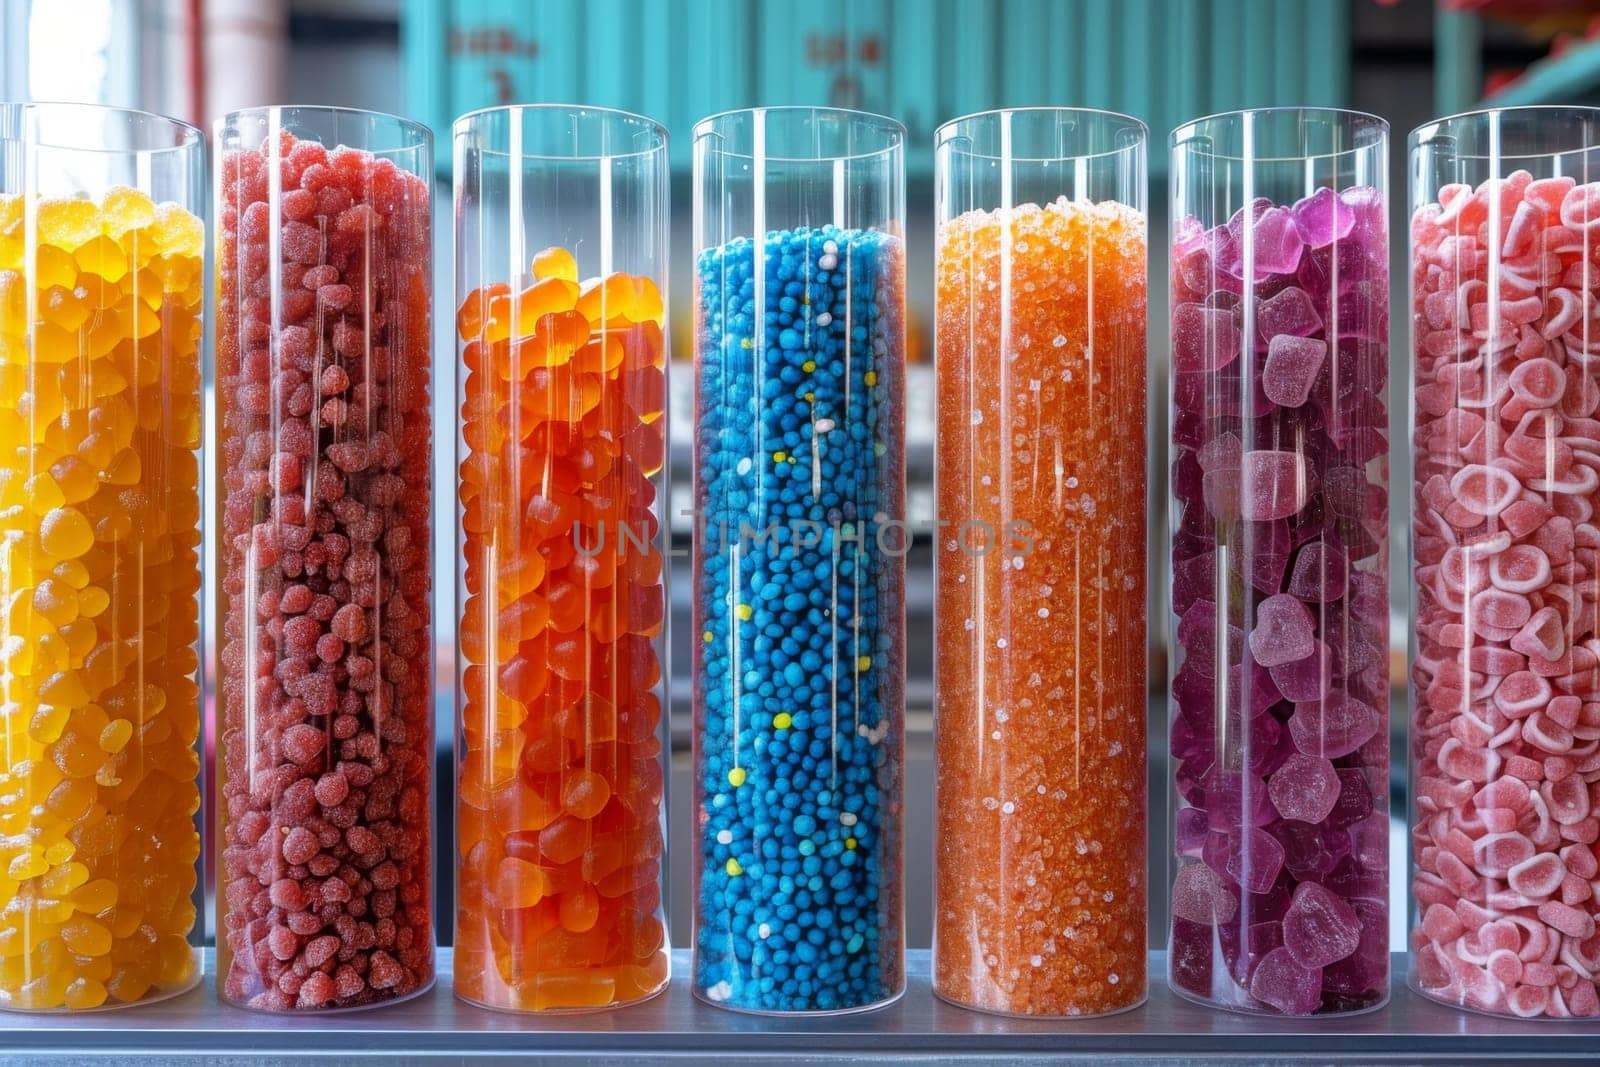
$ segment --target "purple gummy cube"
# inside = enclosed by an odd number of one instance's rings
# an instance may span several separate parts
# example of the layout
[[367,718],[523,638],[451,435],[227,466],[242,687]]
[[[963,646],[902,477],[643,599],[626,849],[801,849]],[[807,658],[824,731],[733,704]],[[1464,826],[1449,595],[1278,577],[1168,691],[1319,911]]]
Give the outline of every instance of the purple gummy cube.
[[1269,796],[1278,812],[1285,819],[1317,824],[1326,818],[1339,799],[1341,784],[1338,774],[1329,760],[1296,752],[1288,757],[1268,783]]
[[1180,808],[1175,817],[1175,847],[1177,855],[1188,858],[1200,858],[1202,846],[1208,831],[1208,819],[1204,809],[1195,807]]
[[1345,552],[1339,547],[1318,539],[1303,546],[1297,555],[1289,584],[1289,593],[1293,596],[1309,602],[1326,603],[1344,598],[1348,588],[1348,564]]
[[1173,986],[1208,999],[1214,996],[1213,975],[1215,966],[1214,931],[1209,924],[1194,923],[1175,916],[1171,925],[1168,959],[1168,979]]
[[1327,356],[1327,344],[1316,338],[1280,334],[1272,338],[1262,376],[1263,389],[1270,400],[1281,406],[1295,408],[1306,404]]
[[1338,327],[1337,331],[1340,336],[1382,342],[1387,336],[1388,323],[1387,288],[1384,279],[1366,278],[1355,283],[1337,297],[1334,317]]
[[1219,467],[1204,471],[1202,478],[1202,495],[1206,511],[1217,520],[1223,522],[1232,522],[1240,517],[1242,504],[1241,499],[1242,472],[1238,467]]
[[1373,788],[1366,780],[1366,771],[1356,766],[1340,766],[1339,771],[1339,791],[1328,814],[1328,825],[1334,829],[1341,830],[1360,821],[1373,812]]
[[1284,699],[1297,704],[1318,699],[1326,692],[1335,673],[1335,658],[1332,650],[1322,641],[1316,640],[1312,652],[1300,660],[1270,668],[1273,679]]
[[1364,185],[1346,188],[1339,193],[1340,201],[1351,210],[1353,215],[1353,224],[1351,232],[1351,243],[1360,247],[1376,258],[1385,252],[1387,223],[1385,207],[1382,196],[1376,188]]
[[[1195,601],[1180,618],[1177,630],[1177,638],[1185,653],[1185,664],[1192,664],[1199,673],[1206,677],[1215,677],[1216,659],[1216,603],[1209,598]],[[1244,643],[1242,629],[1229,623],[1226,636],[1225,665],[1237,662]]]
[[1251,583],[1261,593],[1272,594],[1281,591],[1288,564],[1294,548],[1288,523],[1282,519],[1269,522],[1255,522],[1244,524],[1243,548],[1231,553],[1231,573],[1241,577],[1241,565],[1248,563]]
[[1352,753],[1382,728],[1382,716],[1373,707],[1341,690],[1331,690],[1321,699],[1296,703],[1294,712],[1289,721],[1289,731],[1296,748],[1303,753],[1332,760]]
[[1240,331],[1236,314],[1231,310],[1205,307],[1195,303],[1184,303],[1173,311],[1171,321],[1174,370],[1180,373],[1195,371],[1215,372],[1233,362],[1240,354]]
[[1180,450],[1173,461],[1171,474],[1173,495],[1178,502],[1186,507],[1194,506],[1203,500],[1203,486],[1202,479],[1205,472],[1199,461],[1197,454],[1187,450]]
[[1198,725],[1189,717],[1181,714],[1173,717],[1169,732],[1170,751],[1173,758],[1188,764],[1209,767],[1215,757],[1215,741],[1213,733],[1208,729]]
[[1265,826],[1276,818],[1276,813],[1272,807],[1263,781],[1255,775],[1221,767],[1215,766],[1209,771],[1205,782],[1208,823],[1214,834],[1229,830],[1241,832],[1247,821],[1251,827]]
[[1289,953],[1287,944],[1266,954],[1256,967],[1251,977],[1249,992],[1253,998],[1283,1014],[1292,1015],[1306,1015],[1315,1011],[1321,1002],[1321,968],[1306,968]]
[[1255,450],[1244,453],[1241,466],[1240,511],[1243,518],[1255,521],[1285,518],[1296,513],[1306,504],[1309,493],[1307,473],[1302,456],[1295,452],[1270,450]]
[[1342,518],[1359,520],[1364,517],[1369,484],[1363,471],[1351,466],[1337,466],[1324,471],[1322,482],[1322,494],[1328,511]]
[[1269,668],[1298,661],[1310,655],[1315,647],[1315,621],[1303,602],[1294,596],[1286,594],[1274,594],[1263,599],[1256,609],[1256,624],[1249,637],[1249,647],[1257,663]]
[[1269,298],[1259,301],[1256,314],[1257,333],[1255,344],[1264,349],[1275,338],[1286,335],[1304,337],[1320,334],[1325,323],[1309,294],[1299,286],[1288,286]]
[[1293,274],[1298,267],[1304,242],[1295,224],[1292,210],[1279,207],[1271,207],[1264,211],[1256,221],[1252,229],[1255,274],[1258,278],[1271,274],[1284,275]]
[[1281,722],[1273,714],[1264,712],[1256,715],[1250,720],[1249,745],[1246,756],[1246,767],[1250,774],[1264,779],[1277,771],[1285,759],[1293,753],[1293,744]]
[[1362,866],[1353,855],[1347,855],[1338,861],[1331,872],[1322,879],[1322,884],[1335,893],[1347,899],[1361,896],[1380,897],[1387,893],[1387,862],[1374,869]]
[[1245,891],[1254,894],[1264,893],[1270,890],[1283,866],[1284,849],[1272,835],[1259,828],[1252,828],[1241,837],[1228,836],[1229,850],[1225,868],[1227,875]]
[[1205,443],[1198,451],[1196,455],[1200,467],[1205,470],[1224,468],[1239,468],[1242,456],[1242,445],[1238,435],[1230,430],[1220,433]]
[[1355,211],[1329,187],[1321,187],[1309,196],[1299,201],[1292,209],[1298,230],[1309,248],[1322,248],[1349,235],[1355,223]]
[[1297,886],[1289,909],[1283,920],[1284,948],[1304,967],[1318,969],[1345,958],[1358,948],[1362,927],[1360,918],[1347,902],[1317,882],[1307,881]]
[[1386,901],[1365,897],[1357,897],[1348,901],[1361,922],[1362,930],[1357,949],[1348,956],[1324,969],[1323,986],[1325,992],[1358,997],[1367,994],[1381,994],[1388,984],[1388,910]]
[[1197,599],[1214,597],[1218,582],[1216,571],[1217,554],[1213,549],[1174,563],[1172,583],[1172,602],[1174,614],[1182,616]]
[[1175,878],[1171,896],[1171,912],[1175,918],[1206,927],[1231,920],[1238,911],[1237,891],[1225,881],[1221,875],[1204,863],[1192,862],[1180,867]]
[[[1228,709],[1231,714],[1258,717],[1282,700],[1282,695],[1273,681],[1267,668],[1252,660],[1246,663],[1234,663],[1229,665],[1228,684]],[[1276,743],[1277,735],[1273,733],[1262,737],[1262,741],[1270,745]]]
[[[1334,867],[1338,860],[1349,851],[1347,836],[1337,830],[1331,833],[1312,824],[1295,820],[1284,819],[1272,825],[1269,830],[1279,841],[1285,851],[1285,867],[1290,876],[1298,880],[1320,878]],[[1335,834],[1345,839],[1337,844],[1337,852],[1329,839]]]

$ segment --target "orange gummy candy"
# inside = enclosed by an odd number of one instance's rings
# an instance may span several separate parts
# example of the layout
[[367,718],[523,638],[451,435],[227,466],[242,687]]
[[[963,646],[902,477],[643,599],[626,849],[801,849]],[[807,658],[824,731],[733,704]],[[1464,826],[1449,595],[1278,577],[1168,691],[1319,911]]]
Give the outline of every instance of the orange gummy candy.
[[531,1011],[592,1009],[649,997],[666,985],[668,966],[660,909],[661,846],[660,656],[652,637],[660,632],[665,594],[654,479],[665,461],[663,311],[658,287],[649,279],[617,273],[580,286],[576,257],[554,247],[534,256],[530,285],[489,284],[465,296],[457,314],[464,368],[461,490],[465,596],[459,630],[462,662],[456,990],[489,1006]]

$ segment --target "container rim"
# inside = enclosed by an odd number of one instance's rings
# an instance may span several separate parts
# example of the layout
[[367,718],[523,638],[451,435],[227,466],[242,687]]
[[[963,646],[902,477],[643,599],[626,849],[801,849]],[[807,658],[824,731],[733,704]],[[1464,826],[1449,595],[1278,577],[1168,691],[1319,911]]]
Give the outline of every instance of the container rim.
[[[1590,119],[1600,127],[1600,107],[1572,104],[1542,104],[1479,108],[1434,118],[1412,129],[1408,136],[1408,149],[1415,150],[1439,133],[1439,128],[1451,124],[1487,119],[1492,116],[1552,116],[1561,114]],[[1456,158],[1469,159],[1540,159],[1576,154],[1600,149],[1600,137],[1594,144],[1544,152],[1502,153],[1497,157],[1482,153],[1455,153]]]
[[[466,112],[454,119],[451,128],[452,140],[465,134],[477,121],[498,113],[510,115],[526,112],[585,114],[639,124],[653,138],[653,143],[645,147],[623,152],[605,153],[520,153],[519,158],[539,160],[563,160],[575,162],[629,159],[654,155],[669,148],[669,131],[664,124],[646,115],[624,109],[584,104],[553,102],[494,105]],[[479,147],[478,154],[508,158],[511,152]]]
[[[177,143],[141,148],[113,148],[100,145],[65,143],[44,139],[31,143],[53,150],[117,155],[134,153],[154,155],[172,152],[183,152],[205,147],[205,132],[195,125],[168,115],[137,108],[82,102],[46,100],[42,101],[0,101],[0,111],[13,111],[23,114],[30,112],[78,112],[106,117],[116,116],[130,125],[136,121],[165,127],[180,135]],[[22,138],[8,137],[2,139],[15,142]]]
[[939,125],[934,132],[934,145],[936,150],[946,147],[955,137],[956,128],[965,124],[992,119],[1007,115],[1052,114],[1059,116],[1083,116],[1123,123],[1138,133],[1139,143],[1098,151],[1046,156],[1001,155],[956,148],[951,149],[969,158],[996,160],[1008,159],[1013,162],[1040,163],[1068,160],[1109,158],[1122,155],[1137,147],[1148,148],[1149,128],[1143,121],[1127,113],[1089,107],[1073,106],[1036,105],[1014,108],[992,108],[955,117]]
[[[803,114],[841,120],[858,121],[886,138],[886,144],[880,148],[848,153],[801,156],[764,154],[763,159],[781,163],[820,163],[841,160],[848,161],[869,159],[904,150],[907,134],[905,125],[892,117],[868,111],[819,105],[779,105],[728,109],[705,116],[696,122],[691,129],[691,142],[697,145],[702,139],[718,134],[717,126],[738,116],[776,115],[795,116]],[[756,153],[718,147],[717,154],[739,158],[754,158]]]
[[[1205,124],[1239,120],[1252,115],[1283,115],[1295,113],[1311,116],[1320,115],[1374,125],[1381,129],[1386,140],[1390,132],[1390,125],[1386,119],[1369,112],[1337,107],[1288,105],[1256,108],[1244,108],[1213,113],[1189,120],[1174,128],[1169,136],[1169,153],[1175,152],[1191,138],[1198,135],[1198,128]],[[1214,159],[1256,163],[1285,163],[1309,160],[1338,158],[1371,149],[1372,144],[1364,144],[1337,151],[1279,156],[1257,156],[1247,157],[1233,153],[1190,149],[1194,154]]]
[[431,128],[423,122],[393,113],[347,106],[312,104],[273,104],[247,107],[230,110],[213,121],[213,134],[220,140],[228,125],[236,120],[259,118],[275,113],[295,112],[328,116],[337,118],[344,116],[383,120],[395,124],[413,143],[379,150],[365,149],[374,155],[382,156],[423,147],[428,148],[431,154],[433,135]]

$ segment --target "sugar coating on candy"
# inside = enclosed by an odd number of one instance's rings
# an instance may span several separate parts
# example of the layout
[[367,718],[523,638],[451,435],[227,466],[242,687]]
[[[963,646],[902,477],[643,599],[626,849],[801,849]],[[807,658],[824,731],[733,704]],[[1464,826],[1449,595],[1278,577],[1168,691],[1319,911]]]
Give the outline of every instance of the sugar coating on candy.
[[1594,845],[1600,830],[1593,803],[1600,770],[1600,647],[1592,589],[1598,564],[1594,512],[1600,500],[1600,424],[1593,417],[1600,401],[1589,337],[1597,280],[1587,252],[1600,186],[1518,172],[1476,186],[1449,185],[1412,217],[1416,406],[1413,559],[1418,649],[1412,664],[1413,895],[1419,901],[1410,940],[1416,985],[1441,1002],[1517,1017],[1600,1016]]
[[[1239,918],[1209,922],[1199,906],[1174,916],[1169,945],[1170,981],[1182,993],[1243,1010],[1296,1014],[1337,1013],[1373,1006],[1388,994],[1387,954],[1383,951],[1385,853],[1373,828],[1388,806],[1385,782],[1365,769],[1387,765],[1387,409],[1387,243],[1381,195],[1374,189],[1322,189],[1293,204],[1258,199],[1209,231],[1196,219],[1179,220],[1173,252],[1173,610],[1177,612],[1171,726],[1174,785],[1181,801],[1173,850],[1181,857],[1173,895],[1215,882],[1234,888]],[[1337,915],[1338,957],[1308,945],[1330,911]],[[1537,569],[1530,561],[1504,575],[1512,587]],[[1307,902],[1287,918],[1297,893]]]
[[[325,146],[284,134],[257,149],[229,151],[219,161],[217,374],[223,491],[221,526],[224,616],[219,671],[219,794],[223,809],[218,961],[220,992],[230,1002],[275,1012],[352,1007],[410,995],[433,981],[431,770],[433,755],[431,590],[430,195],[427,182],[366,151]],[[345,215],[360,208],[362,226],[345,226]]]
[[[941,226],[937,240],[939,380],[937,414],[940,440],[957,443],[940,475],[938,511],[1005,530],[1009,521],[1027,522],[1034,544],[1028,553],[965,551],[950,526],[938,547],[937,655],[940,719],[936,735],[935,990],[947,999],[1005,1013],[1061,1016],[1103,1013],[1135,1005],[1145,996],[1145,719],[1136,709],[1145,683],[1145,567],[1142,551],[1130,550],[1144,521],[1146,220],[1127,206],[1061,200],[1003,211],[967,213]],[[1198,457],[1201,465],[1238,469],[1238,441],[1231,440]],[[1002,256],[1009,256],[1009,290],[985,284],[1000,277]]]
[[657,487],[665,456],[665,322],[659,290],[648,277],[617,273],[579,285],[574,254],[555,247],[533,255],[530,274],[472,290],[461,301],[455,320],[462,347],[462,434],[468,448],[460,481],[464,600],[458,633],[462,663],[456,823],[455,991],[472,1001],[503,1009],[533,1011],[597,1008],[644,999],[661,989],[669,976],[661,880],[663,666],[655,644],[664,627],[664,557],[651,531],[659,528]]
[[200,960],[190,941],[196,918],[198,763],[199,448],[201,436],[202,222],[175,203],[155,204],[140,190],[115,186],[96,199],[42,199],[0,194],[0,345],[7,363],[0,399],[0,540],[6,548],[0,583],[7,609],[0,642],[8,710],[0,720],[0,904],[0,1008],[34,1011],[86,1010],[134,1003],[179,992],[197,980]]
[[[825,226],[772,232],[705,249],[697,257],[697,407],[695,459],[702,529],[696,546],[695,643],[699,848],[694,988],[703,998],[732,1007],[770,1011],[823,1010],[866,1006],[896,995],[903,985],[900,828],[904,697],[903,555],[884,551],[899,535],[879,525],[903,515],[904,248],[898,238],[879,232]],[[779,539],[754,540],[776,522]]]

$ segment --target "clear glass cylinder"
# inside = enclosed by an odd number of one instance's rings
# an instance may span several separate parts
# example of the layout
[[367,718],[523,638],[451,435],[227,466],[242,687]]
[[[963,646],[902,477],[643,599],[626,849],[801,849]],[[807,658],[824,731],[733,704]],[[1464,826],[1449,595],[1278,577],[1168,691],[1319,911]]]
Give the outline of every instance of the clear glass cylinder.
[[670,963],[663,908],[666,726],[666,315],[669,210],[667,132],[649,119],[619,111],[550,105],[491,109],[466,116],[455,123],[456,318],[460,343],[460,585],[454,991],[488,1007],[527,1011],[587,1011],[643,1000],[666,987]]
[[345,109],[294,107],[237,111],[217,122],[215,166],[218,292],[216,355],[222,628],[218,674],[218,983],[224,1000],[272,1012],[344,1009],[403,999],[428,989],[434,978],[432,918],[433,678],[431,487],[431,136],[423,126],[394,117]]
[[1232,1010],[1291,1015],[1334,1014],[1372,1009],[1388,1000],[1388,823],[1387,368],[1388,350],[1387,123],[1370,116],[1338,110],[1288,108],[1232,113],[1194,121],[1173,132],[1171,162],[1171,548],[1170,739],[1173,835],[1169,981],[1185,997]]
[[694,763],[697,835],[694,992],[715,1005],[756,1012],[839,1012],[880,1006],[903,992],[902,813],[904,694],[904,558],[910,539],[904,523],[904,128],[880,116],[822,108],[777,108],[729,112],[703,120],[694,131],[695,331]]
[[201,359],[206,194],[204,134],[184,123],[147,113],[83,105],[0,104],[0,455],[0,595],[6,611],[0,631],[0,743],[0,1008],[35,1011],[106,1009],[164,998],[191,988],[200,977],[199,694]]
[[1411,697],[1411,986],[1444,1003],[1511,1017],[1562,1018],[1600,1015],[1596,841],[1600,822],[1594,808],[1600,774],[1600,656],[1595,585],[1600,546],[1594,515],[1600,493],[1600,386],[1596,380],[1596,235],[1600,235],[1600,109],[1522,108],[1454,116],[1423,125],[1410,138],[1413,482]]
[[1017,1016],[1103,1015],[1137,1006],[1147,995],[1146,521],[1146,130],[1135,118],[1090,110],[1042,108],[991,112],[956,119],[936,133],[936,483],[934,992],[969,1007]]

